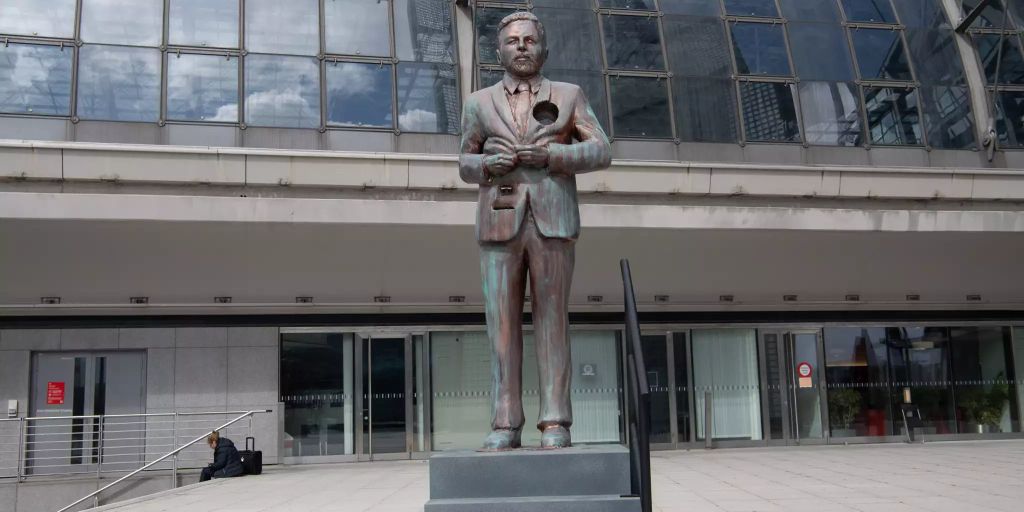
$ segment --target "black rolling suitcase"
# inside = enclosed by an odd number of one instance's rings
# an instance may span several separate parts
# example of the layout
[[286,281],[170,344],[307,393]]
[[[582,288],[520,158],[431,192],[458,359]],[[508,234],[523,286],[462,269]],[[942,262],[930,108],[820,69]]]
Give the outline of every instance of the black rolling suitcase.
[[[244,474],[251,475],[258,475],[262,473],[262,451],[255,450],[255,439],[247,436],[245,450],[240,452]],[[252,443],[252,448],[250,448],[250,440]]]

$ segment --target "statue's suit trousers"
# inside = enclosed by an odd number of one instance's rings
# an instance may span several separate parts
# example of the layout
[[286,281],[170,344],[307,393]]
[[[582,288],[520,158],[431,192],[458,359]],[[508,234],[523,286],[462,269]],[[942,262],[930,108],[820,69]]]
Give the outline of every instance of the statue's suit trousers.
[[574,265],[575,239],[545,237],[538,230],[531,211],[527,208],[526,216],[516,236],[506,242],[481,242],[481,266],[489,337],[492,342],[492,372],[496,376],[492,393],[494,401],[492,428],[520,429],[525,421],[522,403],[522,370],[523,348],[521,320],[527,276],[531,290],[534,333],[538,363],[540,408],[538,428],[554,425],[568,427],[573,423],[570,401],[571,365],[569,331],[567,311]]

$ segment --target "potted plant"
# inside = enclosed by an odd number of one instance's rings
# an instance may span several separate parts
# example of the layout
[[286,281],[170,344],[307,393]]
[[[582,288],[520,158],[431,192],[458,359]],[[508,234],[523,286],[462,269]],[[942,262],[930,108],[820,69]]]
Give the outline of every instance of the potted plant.
[[832,437],[852,437],[856,435],[856,431],[851,427],[857,414],[860,410],[862,399],[860,393],[853,389],[838,389],[828,393],[828,400],[829,418]]
[[[987,391],[980,387],[976,387],[959,391],[958,401],[963,409],[967,420],[967,433],[974,433],[1001,432],[1000,426],[1004,408],[1009,397],[1009,389],[1007,384],[994,384]],[[996,379],[998,381],[1003,378],[1001,373]]]

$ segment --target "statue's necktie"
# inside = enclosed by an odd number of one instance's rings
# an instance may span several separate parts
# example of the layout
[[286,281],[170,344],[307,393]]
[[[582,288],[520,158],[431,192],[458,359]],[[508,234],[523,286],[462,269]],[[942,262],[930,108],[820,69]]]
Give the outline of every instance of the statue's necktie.
[[525,142],[532,99],[529,84],[525,82],[520,82],[515,92],[513,112],[517,130],[517,134],[520,140]]

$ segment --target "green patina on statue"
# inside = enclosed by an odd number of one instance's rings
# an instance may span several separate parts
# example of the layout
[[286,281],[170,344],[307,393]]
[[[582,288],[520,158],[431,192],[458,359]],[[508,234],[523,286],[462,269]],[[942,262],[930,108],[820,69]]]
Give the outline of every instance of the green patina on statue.
[[540,410],[537,426],[542,432],[541,447],[557,448],[571,446],[572,410],[570,400],[571,369],[568,306],[574,263],[574,246],[580,230],[575,174],[607,168],[610,164],[610,144],[579,86],[547,80],[539,74],[548,54],[543,26],[531,12],[516,12],[504,18],[498,26],[498,58],[506,72],[501,82],[472,94],[464,104],[459,174],[464,181],[480,185],[476,232],[481,250],[481,267],[488,333],[492,347],[494,416],[483,448],[491,450],[518,449],[525,420],[522,405],[522,314],[527,277],[530,281],[540,384]]

